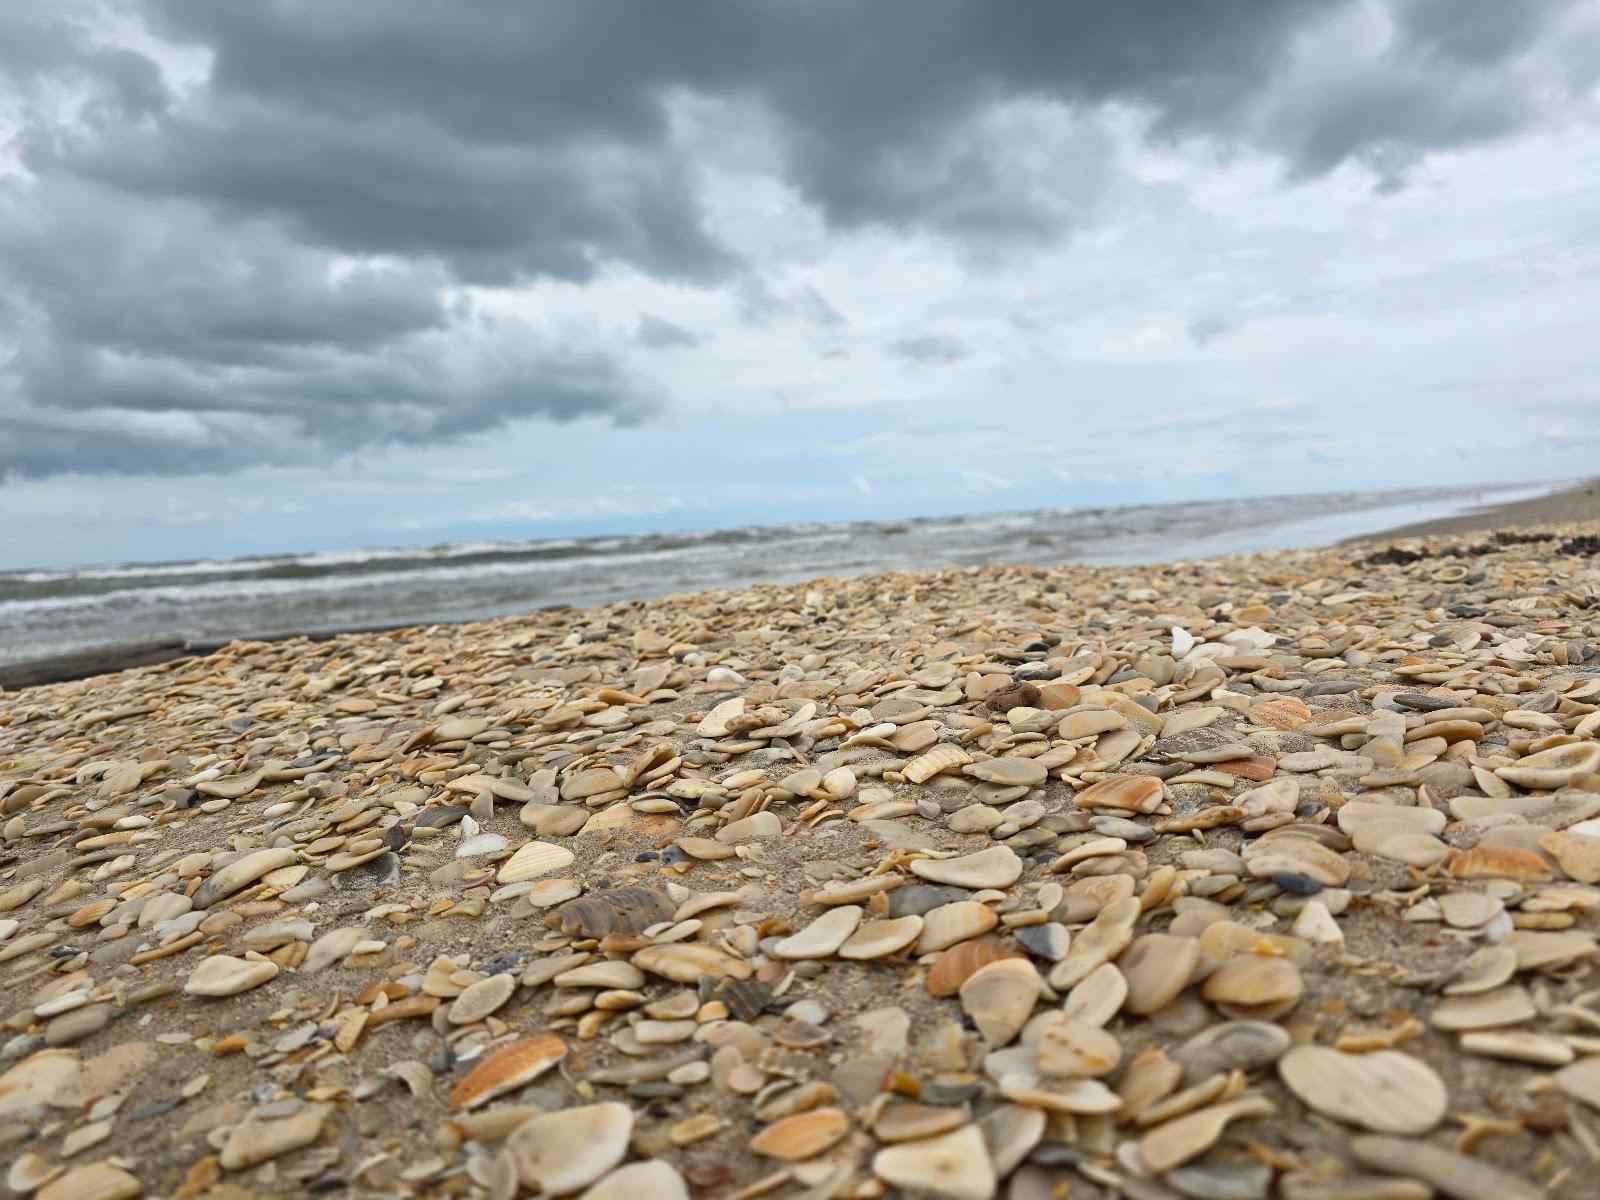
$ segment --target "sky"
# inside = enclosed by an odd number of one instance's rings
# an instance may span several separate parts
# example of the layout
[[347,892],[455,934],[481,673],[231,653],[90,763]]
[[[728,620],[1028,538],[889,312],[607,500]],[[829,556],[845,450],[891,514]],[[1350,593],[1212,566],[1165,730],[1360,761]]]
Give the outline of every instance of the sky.
[[0,6],[0,566],[46,565],[1438,484],[1530,481],[1595,473],[1600,430],[1600,5],[1591,0],[1300,0],[1161,3],[787,0],[480,0],[469,8],[410,0],[148,0]]

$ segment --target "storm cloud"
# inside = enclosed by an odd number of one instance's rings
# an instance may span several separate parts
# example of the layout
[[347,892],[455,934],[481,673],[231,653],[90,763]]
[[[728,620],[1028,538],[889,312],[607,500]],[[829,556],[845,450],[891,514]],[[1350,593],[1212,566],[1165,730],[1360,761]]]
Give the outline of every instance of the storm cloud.
[[[68,472],[178,474],[325,457],[364,447],[431,443],[525,419],[643,421],[672,402],[649,380],[649,351],[695,352],[705,333],[648,313],[574,335],[554,321],[508,318],[484,297],[546,283],[584,290],[614,271],[727,300],[733,319],[756,323],[794,314],[824,332],[860,318],[778,268],[778,233],[756,254],[716,220],[714,176],[722,169],[761,173],[808,217],[839,236],[918,236],[949,247],[977,270],[1094,229],[1114,209],[1121,135],[1151,146],[1268,156],[1288,188],[1351,165],[1379,190],[1403,190],[1430,155],[1567,123],[1588,113],[1600,63],[1600,28],[1591,5],[1480,0],[1294,0],[1263,6],[1208,0],[1165,6],[1090,2],[760,3],[726,0],[476,4],[153,1],[142,5],[14,6],[0,18],[0,110],[11,131],[11,160],[0,169],[0,478]],[[962,340],[912,332],[884,343],[899,357],[949,363],[968,353]],[[1188,329],[1203,344],[1230,326],[1207,317]]]

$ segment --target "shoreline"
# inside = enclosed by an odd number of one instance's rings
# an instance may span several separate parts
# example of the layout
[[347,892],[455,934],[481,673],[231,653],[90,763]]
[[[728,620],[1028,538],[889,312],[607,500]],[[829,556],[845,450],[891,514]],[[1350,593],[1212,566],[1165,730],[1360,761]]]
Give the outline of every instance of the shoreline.
[[[0,665],[0,695],[53,683],[69,682],[213,653],[232,642],[276,643],[301,638],[321,643],[343,635],[377,633],[433,625],[462,626],[493,618],[467,618],[448,621],[406,621],[258,633],[246,631],[230,637],[160,639],[99,646]],[[1417,522],[1341,539],[1331,544],[1340,547],[1512,527],[1600,520],[1600,480],[1599,476],[1574,487],[1531,498],[1483,505],[1454,515]],[[650,604],[659,597],[643,599]],[[538,606],[527,611],[545,611]]]
[[1571,487],[1543,495],[1512,501],[1482,505],[1454,515],[1405,524],[1380,531],[1341,540],[1338,545],[1345,546],[1460,533],[1476,532],[1526,526],[1577,523],[1600,520],[1600,476]]

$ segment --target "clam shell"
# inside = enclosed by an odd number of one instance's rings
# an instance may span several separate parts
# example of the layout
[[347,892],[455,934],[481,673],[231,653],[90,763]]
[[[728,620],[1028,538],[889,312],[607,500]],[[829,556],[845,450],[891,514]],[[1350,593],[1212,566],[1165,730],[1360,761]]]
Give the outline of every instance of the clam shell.
[[1007,947],[995,938],[978,938],[961,942],[942,952],[932,965],[927,978],[927,987],[931,995],[942,998],[955,995],[968,978],[986,965],[1006,959],[1020,957],[1017,952]]
[[495,1051],[481,1061],[456,1085],[451,1094],[452,1106],[458,1109],[475,1108],[500,1095],[518,1088],[533,1080],[561,1060],[568,1051],[564,1042],[554,1034],[543,1034],[514,1042]]
[[835,954],[859,926],[864,910],[858,906],[845,905],[830,909],[798,932],[777,942],[772,951],[779,958],[791,960],[826,958]]
[[754,1153],[791,1162],[807,1159],[825,1151],[843,1138],[850,1129],[849,1117],[836,1107],[824,1107],[782,1118],[758,1133],[750,1142],[750,1148]]
[[506,1138],[505,1148],[516,1166],[518,1177],[525,1188],[553,1196],[566,1195],[592,1184],[618,1164],[626,1154],[634,1120],[632,1111],[625,1103],[607,1102],[539,1114],[522,1123]]
[[573,852],[564,846],[532,840],[518,849],[511,857],[502,864],[496,876],[497,882],[504,884],[530,879],[570,865],[575,859]]
[[997,845],[975,853],[948,859],[919,859],[910,864],[913,873],[930,882],[975,889],[1008,887],[1021,876],[1023,865],[1017,854],[1008,846]]
[[1435,1127],[1444,1118],[1449,1100],[1448,1089],[1436,1073],[1422,1061],[1392,1049],[1352,1055],[1329,1047],[1302,1045],[1292,1049],[1277,1062],[1277,1070],[1284,1083],[1301,1101],[1321,1115],[1386,1134],[1421,1134]]
[[752,964],[714,947],[697,943],[677,943],[643,948],[634,954],[631,961],[642,970],[681,983],[697,983],[701,977],[747,979],[753,972]]
[[921,915],[910,915],[900,918],[865,922],[838,949],[839,957],[852,960],[869,960],[888,956],[906,948],[920,936],[924,923]]
[[1019,1033],[1031,1014],[1042,987],[1037,971],[1028,959],[1018,957],[992,962],[973,972],[959,987],[961,1005],[990,1047],[999,1048],[1009,1043]]
[[447,1012],[447,1019],[451,1024],[460,1025],[472,1024],[482,1020],[503,1006],[517,989],[517,978],[509,973],[500,973],[488,977],[470,985],[453,1001]]

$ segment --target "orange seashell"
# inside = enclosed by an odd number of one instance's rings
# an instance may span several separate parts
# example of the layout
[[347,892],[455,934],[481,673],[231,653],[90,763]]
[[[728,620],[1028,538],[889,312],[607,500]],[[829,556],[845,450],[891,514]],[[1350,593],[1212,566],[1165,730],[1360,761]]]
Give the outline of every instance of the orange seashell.
[[980,938],[959,943],[942,952],[931,966],[927,978],[927,986],[931,995],[942,998],[955,995],[968,978],[982,967],[1002,959],[1022,957],[1018,952],[1003,945],[997,938]]
[[530,1082],[563,1058],[568,1050],[565,1043],[554,1034],[545,1034],[512,1043],[491,1054],[470,1071],[454,1088],[451,1095],[452,1105],[458,1109],[474,1108],[493,1098]]
[[1460,879],[1503,878],[1525,881],[1547,882],[1553,878],[1552,870],[1541,855],[1532,850],[1511,846],[1480,846],[1472,849],[1452,851],[1443,861],[1444,868],[1453,876]]
[[1254,782],[1264,782],[1273,778],[1276,770],[1276,758],[1258,755],[1246,758],[1207,764],[1207,769]]
[[782,1118],[757,1134],[750,1142],[750,1149],[757,1154],[792,1162],[810,1158],[828,1149],[845,1136],[850,1124],[848,1116],[838,1108],[824,1107]]
[[1293,697],[1280,697],[1251,706],[1244,713],[1255,724],[1281,730],[1292,730],[1309,721],[1313,711],[1302,701]]

